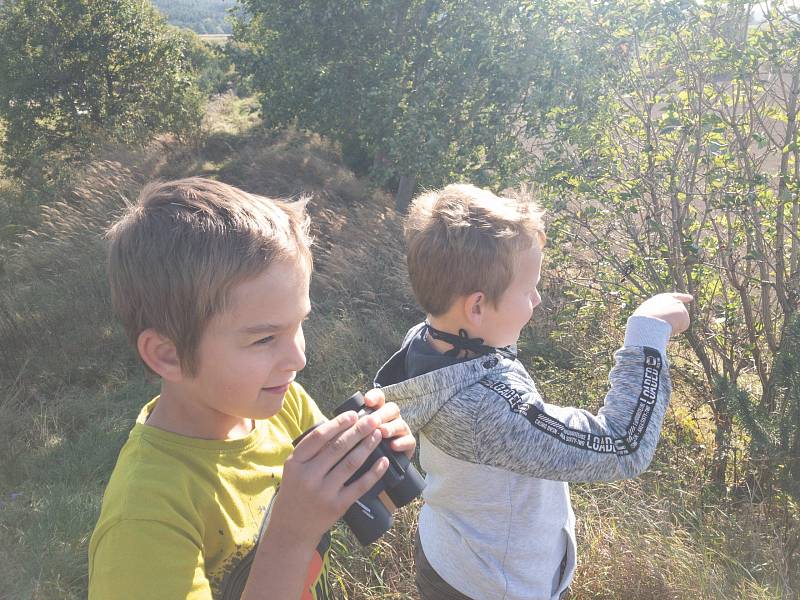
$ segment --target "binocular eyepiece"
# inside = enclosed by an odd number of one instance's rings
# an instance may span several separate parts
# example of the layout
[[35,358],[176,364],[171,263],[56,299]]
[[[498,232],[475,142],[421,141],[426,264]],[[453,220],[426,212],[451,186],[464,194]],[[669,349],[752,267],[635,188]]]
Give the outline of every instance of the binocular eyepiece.
[[[390,449],[387,440],[382,440],[351,478],[345,483],[348,485],[366,473],[376,461],[385,456],[389,461],[388,468],[382,477],[372,488],[349,507],[343,518],[360,543],[365,546],[375,541],[392,526],[394,510],[407,504],[420,495],[425,486],[425,481],[405,454]],[[351,410],[358,413],[359,418],[374,411],[366,406],[362,395],[359,391],[334,410],[335,416]],[[315,425],[293,441],[294,447],[318,425]]]

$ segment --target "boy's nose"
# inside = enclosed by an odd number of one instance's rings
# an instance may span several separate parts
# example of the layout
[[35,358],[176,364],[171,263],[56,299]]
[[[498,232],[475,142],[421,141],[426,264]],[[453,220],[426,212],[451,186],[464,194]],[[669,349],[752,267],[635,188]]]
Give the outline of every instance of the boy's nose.
[[302,370],[306,365],[307,362],[305,353],[301,350],[296,356],[296,361],[291,364],[291,370],[298,372]]
[[297,372],[301,370],[306,366],[305,340],[301,329],[295,336],[290,345],[289,351],[286,360],[287,369]]
[[541,302],[541,297],[537,289],[533,294],[532,299],[532,304],[533,308],[536,308]]

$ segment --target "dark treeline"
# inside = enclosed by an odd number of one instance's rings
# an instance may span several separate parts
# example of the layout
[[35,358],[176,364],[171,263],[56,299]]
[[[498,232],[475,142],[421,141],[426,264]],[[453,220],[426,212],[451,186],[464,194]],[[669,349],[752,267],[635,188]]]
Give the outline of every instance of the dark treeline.
[[181,27],[189,28],[199,34],[214,34],[231,33],[231,24],[226,18],[228,10],[236,4],[235,0],[153,0],[153,4],[165,15],[169,23]]

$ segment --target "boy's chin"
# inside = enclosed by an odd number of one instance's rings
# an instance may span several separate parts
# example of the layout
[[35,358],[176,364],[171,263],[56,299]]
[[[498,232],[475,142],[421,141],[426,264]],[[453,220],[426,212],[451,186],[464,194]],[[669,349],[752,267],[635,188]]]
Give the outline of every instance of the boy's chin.
[[487,345],[496,348],[503,348],[516,345],[518,342],[519,336],[512,338],[502,338],[493,341],[493,343],[487,342],[489,341],[483,342]]
[[268,394],[266,391],[262,390],[257,402],[248,409],[246,418],[251,419],[261,420],[269,418],[277,414],[282,409],[285,394]]

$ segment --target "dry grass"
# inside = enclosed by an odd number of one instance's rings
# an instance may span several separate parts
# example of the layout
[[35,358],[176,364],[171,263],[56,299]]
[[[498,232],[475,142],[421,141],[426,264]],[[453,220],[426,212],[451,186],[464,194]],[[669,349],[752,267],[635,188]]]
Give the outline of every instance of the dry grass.
[[[616,598],[635,598],[643,600],[687,600],[701,598],[740,598],[757,599],[780,598],[780,591],[760,585],[752,572],[720,550],[727,550],[725,536],[732,521],[716,507],[708,506],[699,530],[690,513],[673,498],[656,495],[650,481],[652,476],[641,479],[610,484],[579,486],[573,492],[578,519],[579,551],[581,559],[573,588],[574,597],[585,599]],[[697,506],[698,497],[695,492],[687,491],[680,500]]]
[[418,596],[414,581],[413,568],[413,542],[420,503],[416,502],[403,508],[394,515],[394,524],[392,529],[376,542],[367,548],[362,548],[346,528],[339,526],[335,532],[332,547],[332,561],[333,565],[332,582],[343,598],[355,600],[360,599],[374,599],[417,600]]

